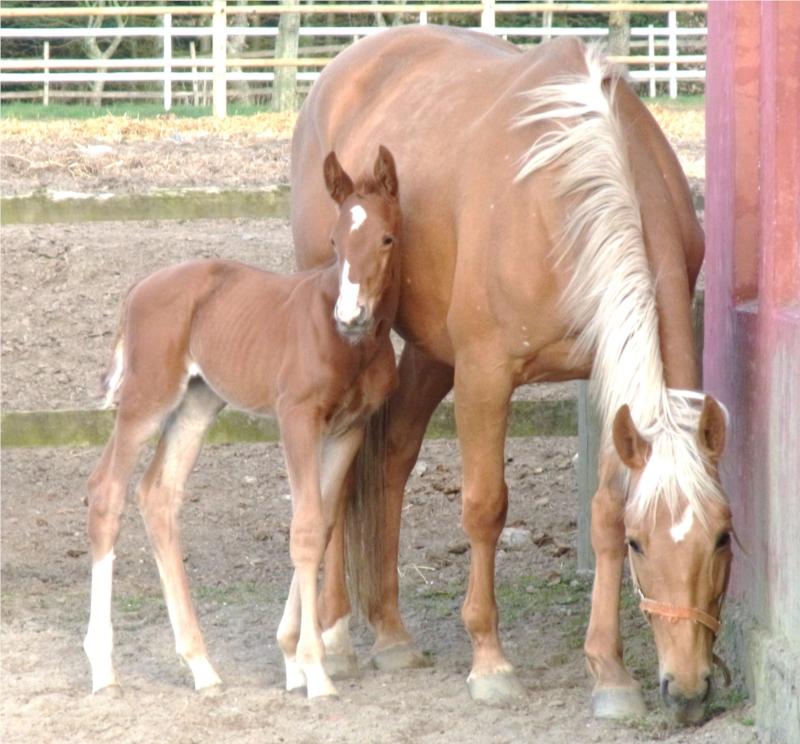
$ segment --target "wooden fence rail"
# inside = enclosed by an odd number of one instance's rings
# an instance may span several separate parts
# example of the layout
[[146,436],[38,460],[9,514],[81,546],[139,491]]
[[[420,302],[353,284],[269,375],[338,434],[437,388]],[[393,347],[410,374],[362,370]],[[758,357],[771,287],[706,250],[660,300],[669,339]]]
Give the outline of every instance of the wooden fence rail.
[[[650,96],[656,95],[658,81],[667,81],[670,95],[676,98],[679,81],[705,81],[705,56],[704,52],[706,29],[678,27],[677,11],[705,11],[706,3],[509,3],[489,1],[457,3],[389,3],[310,5],[227,4],[226,0],[212,0],[208,6],[170,6],[134,5],[122,7],[44,7],[0,8],[0,19],[20,18],[110,16],[161,17],[161,26],[148,27],[105,26],[96,28],[68,28],[0,27],[0,39],[43,40],[43,55],[39,58],[0,58],[0,95],[4,100],[40,98],[47,104],[52,98],[81,97],[87,94],[76,91],[53,91],[50,86],[93,83],[156,84],[162,91],[149,94],[161,98],[165,111],[171,108],[174,95],[186,95],[186,91],[174,90],[175,84],[190,84],[197,102],[198,83],[211,87],[215,116],[226,116],[229,82],[273,83],[277,68],[293,68],[298,83],[312,83],[332,57],[315,55],[277,59],[262,51],[259,57],[228,56],[228,40],[232,37],[261,38],[276,37],[280,30],[274,26],[228,26],[230,15],[275,16],[288,12],[361,15],[379,12],[383,14],[401,13],[424,25],[432,13],[471,14],[480,19],[480,30],[524,44],[533,40],[568,34],[591,40],[605,38],[608,28],[570,28],[535,25],[515,27],[502,24],[505,14],[524,12],[607,12],[619,10],[666,13],[666,27],[631,28],[632,46],[645,52],[611,58],[628,66],[631,79],[648,83]],[[95,37],[152,38],[161,40],[162,56],[133,59],[64,59],[51,56],[52,41]],[[302,38],[342,39],[346,43],[381,30],[379,26],[304,26],[298,30]],[[173,26],[173,16],[211,17],[203,26]],[[192,39],[191,56],[176,56],[173,39]],[[196,56],[194,40],[211,38],[211,55]],[[7,86],[25,86],[25,90],[7,90]],[[144,95],[142,91],[131,91],[132,98]]]

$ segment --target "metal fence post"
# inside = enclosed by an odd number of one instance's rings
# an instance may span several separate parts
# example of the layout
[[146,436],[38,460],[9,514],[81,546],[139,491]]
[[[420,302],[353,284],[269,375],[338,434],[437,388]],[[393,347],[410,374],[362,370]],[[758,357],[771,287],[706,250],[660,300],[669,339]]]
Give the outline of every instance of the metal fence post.
[[599,419],[589,395],[589,383],[581,380],[578,384],[578,463],[577,470],[578,492],[577,537],[577,568],[579,573],[586,574],[594,571],[594,556],[591,544],[591,516],[592,500],[598,484],[598,452],[601,436]]
[[212,35],[213,83],[213,115],[218,118],[225,118],[227,111],[227,81],[226,77],[227,57],[227,27],[226,0],[213,0]]
[[163,105],[165,111],[170,111],[172,106],[172,13],[165,13],[163,17],[162,29],[163,33],[163,48],[164,70],[163,93]]

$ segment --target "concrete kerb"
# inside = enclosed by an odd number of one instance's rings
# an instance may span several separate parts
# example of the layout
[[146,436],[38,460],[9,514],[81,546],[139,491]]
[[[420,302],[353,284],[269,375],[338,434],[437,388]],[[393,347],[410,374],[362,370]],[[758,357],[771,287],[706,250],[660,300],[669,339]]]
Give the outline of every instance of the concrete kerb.
[[[56,410],[52,411],[4,411],[0,423],[0,444],[3,448],[26,447],[86,447],[102,445],[107,441],[113,426],[115,412],[104,410]],[[549,401],[515,401],[512,406],[507,435],[514,437],[545,436],[575,436],[577,432],[577,407],[574,399]],[[227,410],[222,412],[208,433],[207,441],[211,443],[239,443],[269,441],[279,441],[279,431],[275,419],[254,417],[239,411]],[[452,404],[445,402],[436,409],[428,427],[425,438],[455,438],[455,418]]]

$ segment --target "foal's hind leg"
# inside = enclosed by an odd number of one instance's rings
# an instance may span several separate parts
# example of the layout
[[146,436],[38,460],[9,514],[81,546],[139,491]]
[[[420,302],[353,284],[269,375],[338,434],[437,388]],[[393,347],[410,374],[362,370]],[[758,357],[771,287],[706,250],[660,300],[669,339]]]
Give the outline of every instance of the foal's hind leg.
[[167,422],[153,461],[144,476],[139,493],[140,509],[144,518],[161,579],[168,611],[174,634],[177,653],[186,661],[192,673],[196,690],[211,690],[221,685],[221,680],[209,662],[205,644],[192,603],[183,562],[178,519],[186,481],[198,457],[206,430],[224,405],[223,401],[199,379],[191,382],[180,405]]
[[112,662],[113,632],[111,620],[111,600],[114,553],[113,549],[119,532],[120,518],[124,507],[128,482],[144,443],[157,430],[160,420],[157,415],[145,414],[122,405],[117,415],[113,433],[89,479],[88,533],[91,545],[92,569],[90,618],[83,646],[91,665],[93,693],[102,690],[119,690]]

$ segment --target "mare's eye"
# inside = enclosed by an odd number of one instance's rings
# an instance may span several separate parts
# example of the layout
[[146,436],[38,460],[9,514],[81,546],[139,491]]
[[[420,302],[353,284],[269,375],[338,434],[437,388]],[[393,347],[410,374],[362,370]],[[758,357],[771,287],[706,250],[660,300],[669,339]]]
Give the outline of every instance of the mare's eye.
[[723,532],[718,538],[716,544],[715,549],[719,550],[729,545],[731,540],[730,532]]
[[384,246],[388,246],[392,244],[394,241],[394,237],[390,235],[385,235],[383,238],[382,242]]
[[333,247],[335,247],[335,241],[333,237],[331,237],[330,240],[330,245]]
[[642,556],[643,552],[640,544],[634,539],[628,538],[626,541],[627,546],[634,552]]

